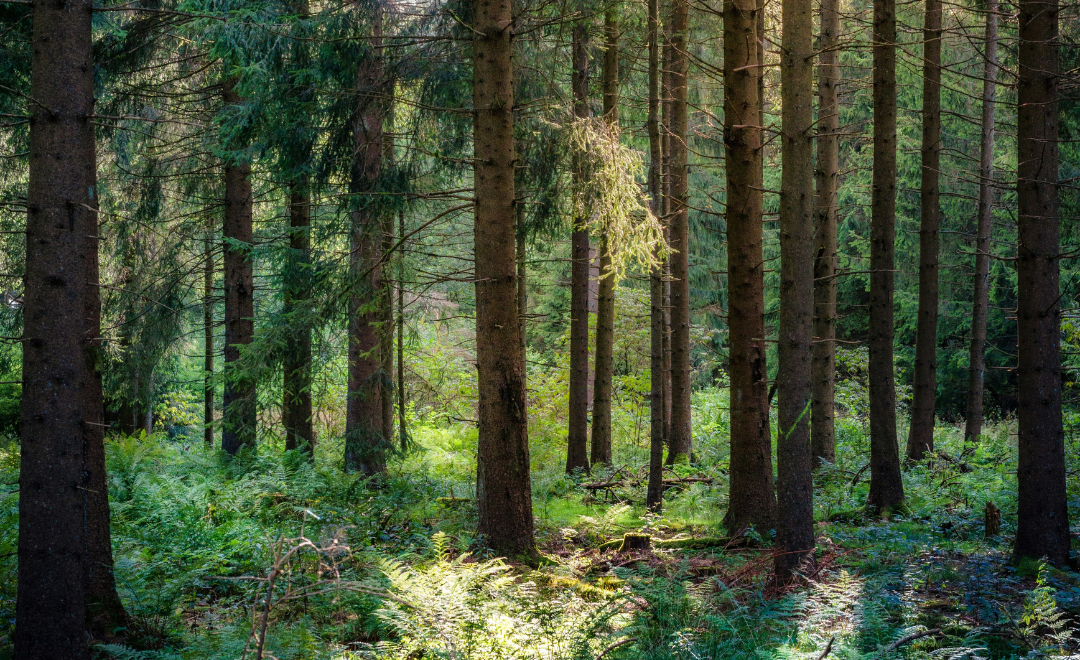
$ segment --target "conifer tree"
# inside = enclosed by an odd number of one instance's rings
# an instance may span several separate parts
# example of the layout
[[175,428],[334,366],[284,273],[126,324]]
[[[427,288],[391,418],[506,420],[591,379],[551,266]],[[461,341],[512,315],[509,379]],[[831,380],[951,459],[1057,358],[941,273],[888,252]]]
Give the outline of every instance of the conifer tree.
[[[589,471],[588,445],[589,317],[590,241],[586,217],[574,217],[571,238],[571,291],[569,403],[566,472],[570,474],[577,470]],[[586,19],[578,19],[572,29],[572,88],[575,119],[582,120],[591,117],[589,102],[589,37]],[[573,175],[577,187],[583,187],[586,175],[583,163],[575,162]]]
[[207,236],[204,240],[203,299],[204,374],[203,392],[204,398],[203,412],[204,440],[207,446],[212,446],[214,439],[214,356],[214,316],[213,312],[214,296],[213,290],[215,266],[214,259],[213,228],[208,226],[206,232]]
[[941,112],[941,74],[942,10],[940,0],[926,0],[923,35],[923,92],[920,202],[921,208],[919,277],[919,295],[911,425],[907,447],[907,459],[919,460],[933,451],[937,388],[937,337],[939,293],[939,267]]
[[689,233],[689,177],[687,131],[688,101],[688,72],[689,0],[672,0],[671,47],[670,77],[671,83],[670,143],[671,149],[669,178],[670,182],[670,205],[671,287],[670,301],[671,317],[671,430],[667,463],[672,464],[683,460],[689,461],[693,450],[691,420],[690,342]]
[[[615,274],[610,272],[612,261],[608,237],[605,231],[601,234],[598,248],[600,265],[597,301],[596,348],[590,461],[593,465],[600,464],[610,465],[612,460],[611,409],[615,308]],[[605,46],[602,75],[603,83],[603,121],[614,131],[618,130],[619,70],[619,28],[616,6],[610,6],[605,10],[604,19]]]
[[724,523],[733,533],[752,525],[759,529],[769,529],[774,521],[775,502],[767,394],[766,354],[765,350],[761,168],[761,112],[758,16],[764,9],[761,3],[748,6],[733,0],[724,0],[724,132],[727,191],[726,211],[728,256],[730,415],[730,504]]
[[[255,381],[240,364],[242,347],[249,345],[254,339],[254,289],[252,256],[253,226],[253,204],[250,160],[241,145],[230,144],[232,151],[227,157],[224,166],[224,217],[223,222],[225,343],[224,354],[226,372],[223,405],[222,449],[233,456],[243,448],[254,449],[256,440],[256,398]],[[243,100],[236,88],[240,81],[233,75],[221,84],[225,111],[237,115],[242,112]]]
[[969,376],[965,420],[965,442],[976,442],[982,431],[984,411],[985,351],[987,340],[987,322],[989,303],[989,279],[994,183],[995,97],[996,93],[998,28],[998,0],[988,0],[986,7],[982,106],[980,140],[979,191],[976,226],[975,267],[969,360]]
[[382,282],[382,210],[375,194],[381,186],[384,135],[383,130],[386,108],[382,38],[382,8],[378,5],[374,10],[371,39],[357,72],[358,105],[353,120],[353,148],[350,187],[354,209],[351,214],[349,329],[349,366],[346,423],[345,469],[371,475],[385,471],[386,440],[383,435],[382,385],[383,369],[380,339]]
[[820,15],[818,92],[819,100],[816,146],[817,153],[814,257],[813,394],[811,414],[811,445],[815,468],[823,461],[833,462],[835,458],[835,410],[837,287],[837,196],[839,180],[839,88],[840,84],[839,49],[840,14],[838,0],[820,0]]
[[894,0],[874,0],[872,42],[873,66],[873,173],[871,209],[869,344],[869,389],[871,449],[870,464],[870,505],[874,510],[887,511],[904,500],[897,440],[895,387],[893,354],[894,322],[895,212],[897,171],[896,160],[897,85],[896,80],[896,20]]
[[1058,181],[1059,136],[1058,131],[1059,44],[1057,0],[1020,0],[1018,64],[1017,281],[1018,454],[1018,523],[1014,552],[1017,558],[1044,558],[1063,566],[1070,562],[1070,544],[1061,402],[1060,306],[1059,264],[1060,244]]
[[535,556],[535,549],[523,356],[520,347],[516,274],[514,162],[514,97],[512,55],[513,16],[510,0],[474,0],[472,25],[474,185],[474,232],[476,316],[476,353],[479,397],[478,420],[477,492],[478,532],[493,549],[504,555]]
[[[650,436],[649,475],[646,503],[650,511],[659,512],[662,506],[663,494],[663,454],[665,438],[665,405],[664,338],[665,330],[663,266],[658,258],[658,264],[650,269]],[[647,8],[648,52],[648,107],[647,126],[650,156],[648,174],[648,185],[651,208],[655,216],[662,217],[662,144],[660,120],[660,100],[661,86],[659,28],[659,0],[649,0]]]
[[814,547],[812,466],[810,428],[814,261],[813,256],[813,215],[814,199],[812,114],[813,92],[812,3],[808,0],[782,0],[781,90],[782,94],[782,185],[780,219],[781,281],[777,383],[778,401],[777,468],[777,538],[779,549],[774,562],[777,579],[783,582],[789,581]]
[[64,6],[40,4],[33,5],[30,135],[23,315],[24,326],[18,560],[19,564],[14,649],[16,658],[89,658],[88,636],[101,638],[126,622],[113,581],[103,434],[98,246],[98,194],[93,123],[94,103],[91,9],[88,3]]
[[297,34],[291,45],[290,74],[285,79],[289,95],[295,94],[299,117],[294,120],[294,142],[286,147],[285,169],[291,170],[291,180],[288,184],[289,250],[285,265],[283,315],[291,325],[290,339],[285,347],[283,363],[282,412],[286,449],[300,449],[312,454],[315,442],[311,393],[312,369],[312,325],[309,313],[302,306],[312,297],[311,280],[312,179],[308,167],[313,155],[312,134],[308,114],[314,103],[312,87],[293,80],[297,72],[302,72],[310,66],[308,48],[303,32],[303,23],[309,19],[308,0],[300,0],[296,7],[298,19]]

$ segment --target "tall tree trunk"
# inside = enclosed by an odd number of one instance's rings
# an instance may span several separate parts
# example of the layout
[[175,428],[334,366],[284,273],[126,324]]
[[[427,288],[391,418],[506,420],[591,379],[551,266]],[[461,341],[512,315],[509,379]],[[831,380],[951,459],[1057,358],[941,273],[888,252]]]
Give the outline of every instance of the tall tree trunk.
[[[251,163],[230,157],[224,167],[225,189],[225,203],[223,228],[225,315],[225,381],[223,403],[222,447],[228,454],[235,454],[243,448],[254,449],[256,440],[256,392],[254,379],[244,372],[244,368],[239,364],[241,348],[253,342],[253,267],[250,253],[253,239],[252,226],[252,206]],[[230,78],[224,83],[223,98],[226,105],[239,105],[242,101],[235,89],[236,79]]]
[[[589,471],[588,448],[589,311],[588,306],[590,259],[589,235],[585,225],[587,218],[575,216],[571,239],[571,311],[568,437],[566,468],[568,474],[576,470]],[[572,82],[575,116],[580,119],[589,117],[588,92],[589,80],[588,31],[584,21],[574,24],[572,51],[573,63]],[[575,164],[573,176],[580,186],[585,175],[580,164]]]
[[[663,490],[662,477],[663,466],[665,403],[664,398],[663,341],[664,331],[664,299],[663,266],[659,264],[650,270],[650,441],[649,476],[646,499],[647,508],[657,513],[662,509]],[[660,113],[659,0],[648,0],[648,110],[647,125],[650,155],[648,177],[651,211],[658,216],[662,215],[661,166],[662,161]]]
[[[609,273],[611,262],[609,240],[606,232],[600,237],[599,256],[600,262],[597,305],[595,374],[591,443],[591,464],[612,464],[611,424],[611,400],[612,384],[616,277]],[[605,13],[605,51],[603,65],[603,118],[612,131],[618,131],[619,63],[619,26],[615,6],[610,6]]]
[[837,281],[837,196],[839,172],[838,150],[840,69],[838,52],[840,23],[838,0],[820,0],[820,16],[818,92],[819,97],[816,182],[817,196],[815,212],[814,263],[814,341],[812,370],[811,449],[815,468],[822,461],[835,462],[835,358]]
[[[404,452],[408,447],[409,440],[407,431],[406,412],[406,399],[404,375],[404,277],[405,271],[403,246],[399,246],[397,258],[398,262],[397,297],[397,376],[396,389],[398,400],[398,428],[400,448]],[[400,240],[404,240],[405,234],[405,219],[404,212],[399,211],[398,218]]]
[[982,430],[985,369],[985,350],[989,301],[989,271],[992,228],[993,186],[993,156],[995,128],[995,96],[996,92],[998,5],[997,0],[987,0],[986,11],[985,48],[983,76],[982,119],[980,156],[980,184],[977,217],[977,227],[972,327],[971,333],[969,383],[966,409],[965,442],[977,442]]
[[894,374],[893,370],[895,234],[896,152],[896,21],[894,0],[873,0],[873,98],[874,136],[871,213],[871,272],[869,322],[869,382],[871,445],[870,507],[876,510],[887,511],[904,499],[897,438]]
[[1019,0],[1018,105],[1018,247],[1017,251],[1018,409],[1018,525],[1014,550],[1016,557],[1044,557],[1061,565],[1068,564],[1070,545],[1061,403],[1060,331],[1058,157],[1058,112],[1059,44],[1057,0]]
[[774,522],[775,502],[767,395],[767,375],[765,349],[761,167],[761,99],[759,95],[758,14],[764,9],[760,3],[753,3],[748,8],[733,0],[725,0],[724,5],[724,135],[726,159],[729,310],[730,442],[730,502],[725,524],[733,533],[754,524],[760,530],[769,529]]
[[689,290],[688,167],[687,130],[689,1],[685,0],[672,0],[671,115],[671,196],[671,300],[671,435],[669,448],[668,463],[688,461],[692,452],[691,395],[689,352],[690,312]]
[[777,580],[788,582],[814,548],[810,411],[812,394],[813,312],[814,265],[813,250],[814,229],[813,88],[812,1],[808,0],[782,0],[781,90],[782,94],[782,186],[780,218],[781,279],[777,383],[778,401],[777,467],[778,547],[774,562]]
[[[301,310],[298,318],[290,319],[294,326],[284,360],[283,403],[283,418],[286,434],[286,450],[302,449],[311,456],[315,443],[312,414],[311,386],[312,330],[307,310]],[[310,281],[311,253],[310,248],[311,212],[310,178],[305,175],[289,186],[290,198],[289,210],[290,222],[290,252],[285,285],[285,313],[287,317],[296,315],[296,305],[311,298]]]
[[[672,100],[671,73],[672,57],[670,12],[672,3],[668,2],[668,20],[664,24],[663,60],[661,72],[661,171],[660,175],[661,205],[661,214],[665,240],[670,246],[671,220],[670,215],[672,210],[671,195],[671,118]],[[672,365],[671,326],[671,253],[663,262],[663,307],[663,387],[664,421],[664,442],[666,447],[670,447],[672,412],[672,388],[671,369]]]
[[373,194],[381,185],[383,151],[383,126],[386,110],[381,43],[381,9],[376,6],[370,50],[360,64],[357,83],[360,98],[354,121],[352,167],[350,189],[356,207],[351,216],[350,284],[352,288],[349,304],[349,369],[346,420],[345,470],[371,475],[385,471],[386,440],[383,434],[381,333],[380,329],[383,319],[381,300],[383,292],[381,268],[383,211]]
[[214,334],[213,301],[214,259],[213,246],[212,227],[208,227],[204,245],[203,315],[204,347],[204,441],[208,447],[212,447],[214,438],[214,386],[213,382],[214,360]]
[[[380,325],[380,349],[382,360],[381,386],[382,418],[382,432],[386,442],[392,445],[394,434],[394,411],[393,380],[391,376],[394,370],[394,357],[393,352],[395,327],[393,308],[394,301],[392,276],[383,276],[382,281],[382,292],[380,298],[382,317]],[[394,222],[395,216],[392,210],[386,209],[382,215],[382,252],[385,264],[391,263],[390,251],[393,247],[394,239]],[[387,85],[387,107],[385,124],[390,132],[394,131],[395,98],[396,84],[391,80]],[[383,141],[384,166],[395,167],[394,142],[392,136],[384,134]],[[384,272],[390,274],[388,267]]]
[[912,414],[907,447],[907,459],[918,460],[933,452],[937,381],[936,374],[936,360],[939,287],[939,243],[940,209],[939,199],[941,132],[941,71],[942,9],[941,0],[926,0],[923,35],[924,39],[924,63],[922,119],[921,211],[919,289]]
[[477,488],[478,532],[494,550],[502,554],[535,556],[524,367],[521,353],[516,301],[514,153],[513,115],[514,107],[512,53],[513,18],[510,0],[473,0],[473,37],[474,179],[475,197],[474,227],[476,294],[476,342],[478,385],[478,455]]
[[151,366],[146,379],[146,393],[144,399],[144,407],[140,421],[140,428],[147,437],[153,432],[153,412],[154,390],[153,367]]
[[[310,286],[311,254],[310,237],[312,210],[310,175],[305,172],[298,175],[289,184],[290,247],[283,281],[284,315],[290,325],[290,340],[286,346],[283,362],[283,388],[282,419],[285,430],[286,450],[302,449],[310,458],[313,454],[315,440],[313,428],[311,393],[311,338],[312,326],[309,309],[296,309],[312,297]],[[303,172],[311,158],[312,145],[306,137],[308,117],[302,116],[294,127],[301,141],[295,151],[291,151],[293,172]],[[306,106],[311,102],[313,94],[311,87],[298,85],[291,75],[286,78],[285,85]],[[309,65],[307,45],[301,38],[293,41],[292,52],[295,66],[300,69]],[[306,20],[309,16],[308,0],[298,0],[295,7],[299,17]]]
[[15,658],[89,658],[88,635],[100,637],[102,624],[124,618],[113,584],[103,439],[103,411],[100,374],[97,365],[101,350],[98,282],[96,157],[91,119],[94,109],[90,5],[57,6],[38,3],[33,6],[33,54],[29,184],[23,307],[24,323],[17,603],[14,646]]

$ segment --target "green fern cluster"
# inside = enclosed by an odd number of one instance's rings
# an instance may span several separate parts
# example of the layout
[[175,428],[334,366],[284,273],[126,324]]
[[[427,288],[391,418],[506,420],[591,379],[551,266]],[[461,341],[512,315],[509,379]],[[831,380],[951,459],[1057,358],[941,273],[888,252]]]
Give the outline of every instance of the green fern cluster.
[[1034,651],[1047,655],[1065,655],[1076,649],[1078,641],[1070,627],[1070,623],[1067,613],[1059,607],[1055,597],[1056,590],[1049,582],[1048,568],[1045,562],[1039,564],[1036,587],[1026,595],[1022,614],[1015,627],[1016,632]]
[[426,565],[411,566],[395,560],[382,560],[381,568],[390,585],[387,603],[377,614],[398,639],[368,647],[364,653],[374,658],[443,658],[450,660],[591,660],[605,647],[615,641],[628,620],[618,599],[602,603],[587,602],[571,591],[543,593],[534,582],[521,580],[500,560],[476,561],[467,553],[452,559],[447,538],[440,533],[434,536],[435,559]]

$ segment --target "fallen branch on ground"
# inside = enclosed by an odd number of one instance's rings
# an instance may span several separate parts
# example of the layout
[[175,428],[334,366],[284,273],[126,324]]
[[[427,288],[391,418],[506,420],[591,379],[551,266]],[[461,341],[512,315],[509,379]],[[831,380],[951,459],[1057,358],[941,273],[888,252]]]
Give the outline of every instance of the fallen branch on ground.
[[[637,487],[646,482],[642,479],[629,479],[625,480],[584,483],[580,485],[587,490],[597,490],[614,488],[619,487]],[[664,486],[692,483],[713,483],[713,477],[693,476],[694,477],[668,478],[663,479]]]

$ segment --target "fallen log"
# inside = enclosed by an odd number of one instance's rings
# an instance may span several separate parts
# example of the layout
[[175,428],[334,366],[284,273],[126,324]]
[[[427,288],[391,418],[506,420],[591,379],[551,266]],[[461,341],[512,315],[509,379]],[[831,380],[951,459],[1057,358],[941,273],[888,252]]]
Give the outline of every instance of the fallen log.
[[[599,482],[593,482],[581,484],[582,487],[588,490],[597,490],[614,488],[619,487],[634,487],[642,485],[646,481],[642,479],[635,479],[631,480],[626,480]],[[666,486],[690,483],[713,483],[714,479],[710,477],[692,476],[694,477],[670,478],[663,479],[663,484]]]
[[[670,539],[651,539],[648,535],[638,534],[626,534],[623,538],[611,540],[600,545],[597,549],[604,550],[616,549],[619,553],[630,549],[647,548],[651,546],[656,548],[697,550],[721,547],[750,547],[755,543],[753,539],[745,536],[731,537],[693,537]],[[629,542],[627,537],[633,537]]]

